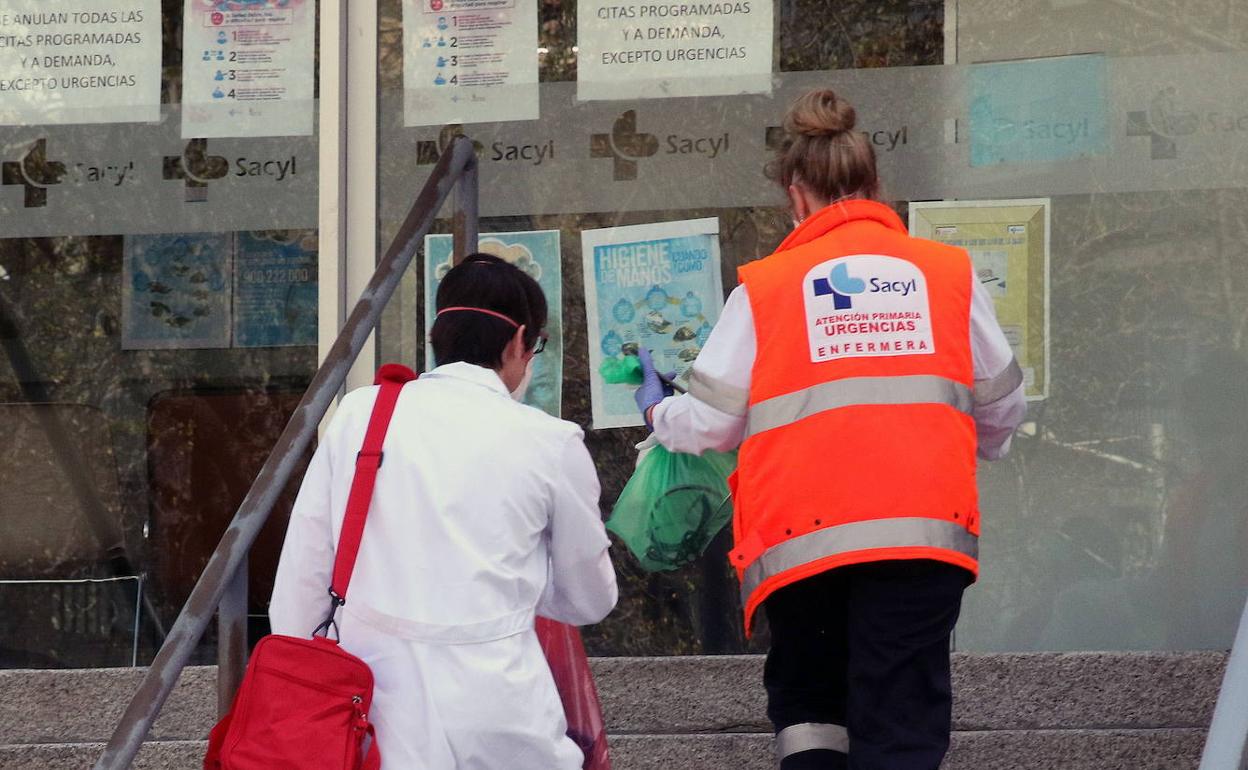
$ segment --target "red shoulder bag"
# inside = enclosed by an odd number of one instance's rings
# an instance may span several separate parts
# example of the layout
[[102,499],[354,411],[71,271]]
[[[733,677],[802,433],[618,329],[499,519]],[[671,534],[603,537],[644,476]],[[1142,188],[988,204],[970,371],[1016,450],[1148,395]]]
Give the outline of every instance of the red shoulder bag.
[[402,385],[417,376],[408,368],[390,363],[379,370],[376,383],[381,386],[357,461],[335,559],[328,617],[307,639],[273,634],[262,638],[256,646],[231,711],[211,730],[204,770],[379,770],[381,758],[368,717],[373,695],[373,676],[369,666],[328,637],[329,629],[336,629],[336,611],[343,605],[359,549],[378,471],[383,461],[382,446]]

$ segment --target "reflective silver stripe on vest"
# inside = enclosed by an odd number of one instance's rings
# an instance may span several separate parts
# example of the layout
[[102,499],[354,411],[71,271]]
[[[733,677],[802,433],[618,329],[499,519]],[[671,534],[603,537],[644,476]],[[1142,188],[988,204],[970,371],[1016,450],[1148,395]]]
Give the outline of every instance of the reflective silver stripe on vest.
[[847,754],[849,749],[849,737],[846,727],[828,723],[802,723],[787,727],[779,732],[776,737],[776,753],[778,761],[797,753],[814,750],[829,750]]
[[906,517],[863,521],[823,528],[778,544],[768,549],[746,569],[741,586],[743,603],[747,604],[754,591],[767,580],[790,570],[826,557],[878,548],[927,547],[947,550],[978,559],[978,538],[959,523],[922,517]]
[[746,414],[749,400],[749,394],[747,389],[737,387],[712,378],[699,371],[696,366],[690,370],[689,391],[690,395],[720,411],[730,415],[739,416]]
[[1001,373],[993,377],[981,380],[976,380],[974,384],[974,401],[977,406],[981,406],[991,404],[1009,395],[1024,382],[1024,374],[1016,359],[1012,358],[1010,362]]
[[973,404],[973,396],[970,388],[956,381],[933,375],[911,375],[905,376],[847,378],[823,383],[806,389],[762,401],[749,408],[747,436],[752,436],[771,429],[791,424],[815,414],[843,407],[859,405],[945,404],[969,415]]

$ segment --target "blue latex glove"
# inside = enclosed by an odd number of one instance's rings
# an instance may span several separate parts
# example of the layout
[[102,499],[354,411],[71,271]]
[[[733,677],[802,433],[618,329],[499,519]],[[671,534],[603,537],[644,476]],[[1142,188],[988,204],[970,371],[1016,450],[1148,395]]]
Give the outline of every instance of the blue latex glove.
[[649,415],[650,409],[667,397],[674,395],[674,389],[662,379],[654,364],[649,350],[641,347],[638,352],[643,378],[642,384],[635,393],[635,401],[648,427],[653,430]]

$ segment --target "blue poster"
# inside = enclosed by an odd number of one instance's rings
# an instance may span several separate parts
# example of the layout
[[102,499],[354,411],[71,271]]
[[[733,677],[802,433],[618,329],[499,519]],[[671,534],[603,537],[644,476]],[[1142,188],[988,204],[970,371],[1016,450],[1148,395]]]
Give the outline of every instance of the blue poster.
[[227,233],[128,235],[124,243],[122,343],[124,349],[163,349],[224,348],[230,346],[230,320],[231,304],[229,276],[234,235]]
[[318,281],[318,243],[316,230],[274,230],[238,233],[234,275],[234,343],[236,347],[264,347],[317,345]]
[[[537,280],[545,295],[549,310],[546,332],[549,337],[545,350],[534,358],[533,374],[523,402],[557,417],[561,417],[563,346],[562,321],[562,289],[560,232],[556,230],[487,234],[479,235],[479,251],[495,255],[517,266]],[[425,243],[425,328],[430,329],[435,319],[437,289],[442,279],[451,268],[453,239],[451,235],[427,235]],[[426,345],[427,368],[436,366],[431,346]]]
[[1083,55],[976,65],[971,67],[969,75],[970,131],[970,153],[972,167],[1008,164],[1053,162],[1104,155],[1108,149],[1108,121],[1107,64],[1104,55]]
[[589,345],[593,428],[627,427],[644,425],[633,398],[636,385],[607,383],[603,369],[644,347],[650,350],[660,371],[676,371],[676,382],[687,387],[689,370],[717,321],[723,305],[718,218],[702,219],[583,231],[582,240]]

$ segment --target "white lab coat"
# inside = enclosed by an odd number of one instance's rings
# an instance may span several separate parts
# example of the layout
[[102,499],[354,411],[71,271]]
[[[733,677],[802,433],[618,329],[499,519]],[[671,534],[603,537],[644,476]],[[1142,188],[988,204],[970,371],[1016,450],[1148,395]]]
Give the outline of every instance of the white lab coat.
[[[372,717],[386,770],[572,770],[582,765],[581,752],[568,737],[561,704],[533,629],[535,614],[578,625],[599,622],[614,606],[618,592],[598,503],[599,483],[580,428],[513,401],[495,371],[458,362],[438,368],[404,387],[384,444],[384,455],[346,604],[338,616],[343,647],[368,662],[376,679]],[[340,532],[355,461],[378,389],[370,386],[348,394],[338,408],[314,456],[294,507],[276,578],[270,613],[274,633],[307,636],[326,614],[334,548]]]
[[[746,285],[738,285],[730,295],[716,325],[693,365],[691,393],[669,398],[657,405],[652,414],[655,439],[671,451],[699,454],[707,450],[728,451],[738,446],[744,438],[749,389],[756,357],[756,332]],[[1015,356],[997,321],[993,301],[972,271],[970,330],[974,377],[977,390],[992,390],[997,381],[1007,379]],[[1000,459],[1008,452],[1014,431],[1026,416],[1026,405],[1022,383],[988,402],[977,400],[971,412],[977,428],[979,457],[988,460]]]

